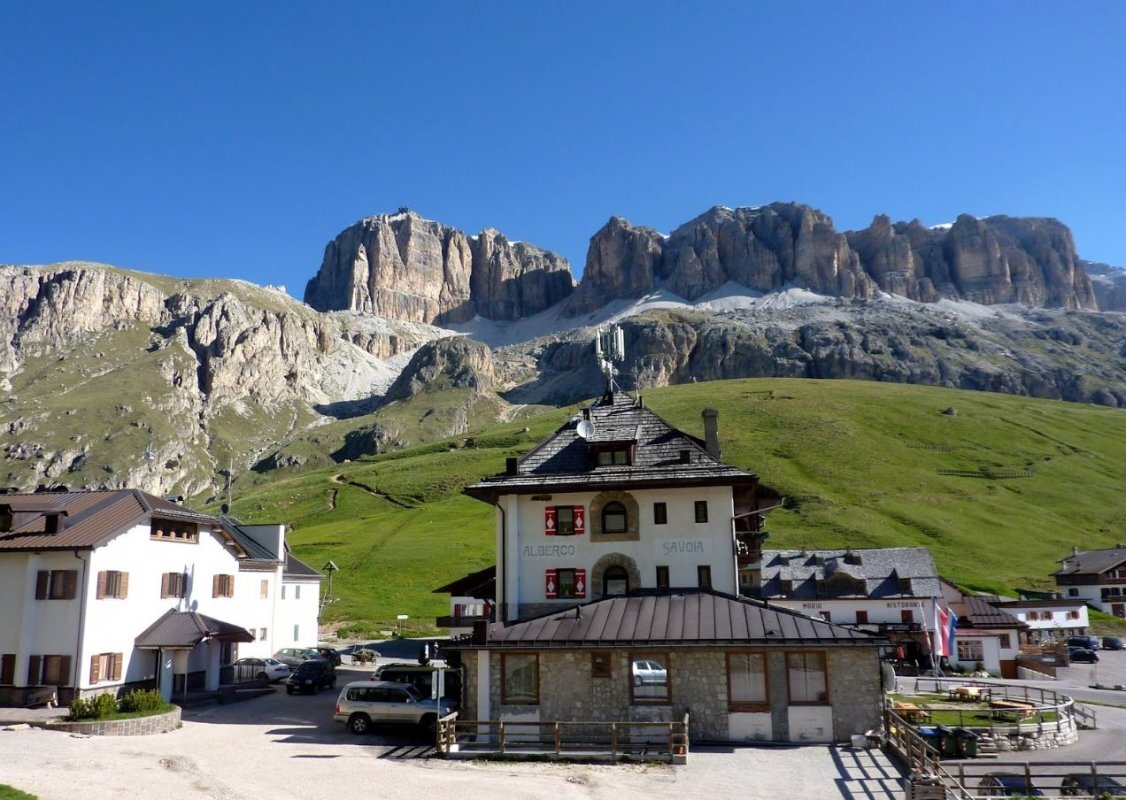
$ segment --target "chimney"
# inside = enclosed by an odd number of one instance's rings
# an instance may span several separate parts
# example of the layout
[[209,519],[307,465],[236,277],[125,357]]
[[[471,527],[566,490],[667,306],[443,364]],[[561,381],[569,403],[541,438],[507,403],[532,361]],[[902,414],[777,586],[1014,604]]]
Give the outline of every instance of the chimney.
[[706,451],[712,458],[719,460],[721,456],[718,440],[718,411],[713,408],[705,408],[702,413],[704,424]]
[[514,476],[518,474],[518,458],[514,457],[508,457],[506,460],[506,465],[505,474],[508,476]]

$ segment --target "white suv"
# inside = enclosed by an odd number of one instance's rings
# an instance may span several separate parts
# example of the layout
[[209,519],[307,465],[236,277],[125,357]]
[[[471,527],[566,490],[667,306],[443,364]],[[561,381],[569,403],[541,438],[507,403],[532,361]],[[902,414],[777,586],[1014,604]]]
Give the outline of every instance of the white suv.
[[334,721],[345,723],[353,734],[365,734],[374,724],[405,724],[420,725],[429,731],[434,731],[439,717],[451,713],[450,703],[443,701],[440,705],[432,698],[422,698],[411,686],[384,681],[360,681],[347,684],[340,693],[334,710]]

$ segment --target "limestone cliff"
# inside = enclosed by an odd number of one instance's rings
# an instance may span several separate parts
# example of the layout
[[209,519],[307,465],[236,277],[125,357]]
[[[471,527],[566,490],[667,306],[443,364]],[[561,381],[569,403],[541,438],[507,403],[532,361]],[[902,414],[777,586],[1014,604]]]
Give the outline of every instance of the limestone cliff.
[[567,261],[558,255],[524,243],[513,243],[491,228],[472,238],[457,230],[404,211],[396,214],[368,217],[345,230],[327,245],[320,269],[306,287],[305,302],[321,311],[345,309],[365,312],[396,320],[440,324],[465,322],[477,315],[498,320],[512,320],[533,315],[569,297],[575,285]]

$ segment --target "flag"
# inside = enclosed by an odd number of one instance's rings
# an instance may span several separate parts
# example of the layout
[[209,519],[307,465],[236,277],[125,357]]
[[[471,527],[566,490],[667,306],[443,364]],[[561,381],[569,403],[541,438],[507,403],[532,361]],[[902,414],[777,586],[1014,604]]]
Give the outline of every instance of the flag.
[[945,609],[935,602],[934,607],[935,615],[933,631],[933,653],[935,657],[949,656],[947,648],[946,649],[949,612]]
[[945,646],[947,651],[946,656],[952,657],[956,654],[955,643],[955,637],[958,618],[956,614],[953,610],[949,610],[948,615],[948,626],[945,631],[946,639]]

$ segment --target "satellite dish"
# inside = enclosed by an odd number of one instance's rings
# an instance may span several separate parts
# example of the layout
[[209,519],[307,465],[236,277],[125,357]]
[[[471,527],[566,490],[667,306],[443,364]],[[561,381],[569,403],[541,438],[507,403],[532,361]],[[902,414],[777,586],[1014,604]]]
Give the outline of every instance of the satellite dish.
[[595,428],[594,423],[587,419],[583,419],[578,424],[576,430],[579,436],[584,439],[588,439],[595,434]]

